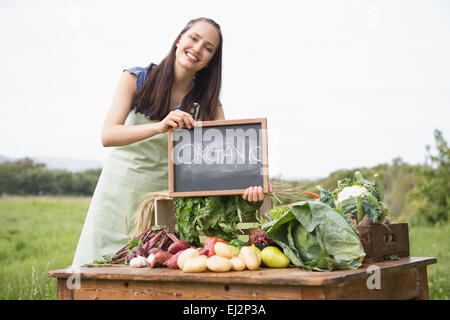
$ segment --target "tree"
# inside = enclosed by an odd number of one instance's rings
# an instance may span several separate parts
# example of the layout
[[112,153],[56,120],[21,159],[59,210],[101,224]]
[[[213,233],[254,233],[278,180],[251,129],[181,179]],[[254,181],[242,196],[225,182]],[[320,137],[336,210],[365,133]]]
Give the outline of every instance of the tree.
[[435,129],[434,134],[436,149],[436,154],[432,154],[431,146],[426,146],[426,157],[424,169],[422,171],[422,180],[420,183],[420,188],[423,195],[427,200],[428,205],[420,210],[419,214],[427,223],[435,224],[441,221],[447,221],[450,209],[450,167],[449,163],[450,155],[450,151],[447,142],[444,138],[441,131]]

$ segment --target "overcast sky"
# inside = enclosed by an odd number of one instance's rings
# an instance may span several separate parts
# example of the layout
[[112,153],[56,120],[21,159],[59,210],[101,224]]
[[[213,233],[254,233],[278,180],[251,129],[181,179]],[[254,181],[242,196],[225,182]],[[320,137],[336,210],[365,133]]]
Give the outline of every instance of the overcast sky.
[[194,1],[23,1],[1,0],[0,5],[0,83],[1,89],[0,112],[0,154],[12,157],[33,156],[69,157],[104,161],[111,149],[101,147],[100,134],[104,118],[112,100],[114,90],[124,68],[158,63],[167,54],[174,39],[190,19],[202,16],[210,17],[221,25],[224,37],[222,102],[227,119],[267,117],[269,132],[269,170],[271,177],[280,174],[285,178],[326,176],[333,170],[391,162],[396,156],[411,164],[423,162],[426,144],[434,144],[433,129],[440,129],[448,141],[450,136],[450,1],[360,1],[318,1]]

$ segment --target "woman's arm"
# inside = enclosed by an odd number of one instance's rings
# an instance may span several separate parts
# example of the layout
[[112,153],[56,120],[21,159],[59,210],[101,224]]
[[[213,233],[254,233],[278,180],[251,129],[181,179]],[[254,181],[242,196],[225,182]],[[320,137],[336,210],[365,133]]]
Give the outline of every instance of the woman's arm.
[[102,131],[102,143],[105,147],[126,145],[140,141],[150,137],[158,133],[156,124],[152,123],[140,125],[125,126],[124,124],[132,101],[137,91],[136,78],[137,77],[128,72],[123,72],[116,89],[111,106],[106,116]]
[[122,76],[118,83],[114,97],[110,108],[105,119],[102,132],[102,143],[104,147],[117,146],[122,146],[134,143],[151,137],[157,134],[167,132],[169,127],[177,128],[188,127],[193,127],[194,121],[189,114],[179,110],[170,112],[168,116],[160,122],[126,126],[124,124],[128,114],[130,106],[137,90],[136,81],[136,76],[128,72],[123,72]]

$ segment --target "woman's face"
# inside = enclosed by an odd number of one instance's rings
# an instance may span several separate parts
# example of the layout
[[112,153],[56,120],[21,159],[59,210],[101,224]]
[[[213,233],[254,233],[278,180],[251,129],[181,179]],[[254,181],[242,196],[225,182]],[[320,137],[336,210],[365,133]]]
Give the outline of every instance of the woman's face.
[[206,67],[219,46],[220,38],[219,34],[215,27],[209,23],[204,21],[196,21],[191,28],[181,35],[177,43],[176,56],[175,63],[187,70],[195,73]]

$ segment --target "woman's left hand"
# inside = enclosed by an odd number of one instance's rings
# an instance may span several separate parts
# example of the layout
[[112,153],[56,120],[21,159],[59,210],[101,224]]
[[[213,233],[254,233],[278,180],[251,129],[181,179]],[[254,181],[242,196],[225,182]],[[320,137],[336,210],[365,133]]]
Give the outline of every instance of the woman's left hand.
[[[243,195],[243,199],[248,201],[251,202],[263,201],[264,199],[264,195],[263,188],[260,186],[251,186],[246,189]],[[269,193],[272,193],[272,185],[269,185]]]

